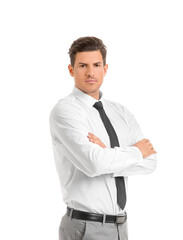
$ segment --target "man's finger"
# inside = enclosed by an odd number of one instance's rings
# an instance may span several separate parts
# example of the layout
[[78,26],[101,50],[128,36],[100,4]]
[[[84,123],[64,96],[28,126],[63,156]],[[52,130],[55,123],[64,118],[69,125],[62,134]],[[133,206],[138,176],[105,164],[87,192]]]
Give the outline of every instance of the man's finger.
[[91,133],[89,133],[88,137],[95,138],[93,139],[98,139],[98,137]]

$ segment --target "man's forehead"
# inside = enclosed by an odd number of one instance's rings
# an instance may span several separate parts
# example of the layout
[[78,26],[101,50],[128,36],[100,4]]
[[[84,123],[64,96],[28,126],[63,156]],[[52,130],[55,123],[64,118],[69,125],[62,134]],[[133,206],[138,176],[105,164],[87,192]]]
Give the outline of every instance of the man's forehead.
[[75,60],[80,62],[87,61],[97,62],[102,61],[102,55],[100,51],[101,50],[97,50],[95,51],[79,52],[76,53]]

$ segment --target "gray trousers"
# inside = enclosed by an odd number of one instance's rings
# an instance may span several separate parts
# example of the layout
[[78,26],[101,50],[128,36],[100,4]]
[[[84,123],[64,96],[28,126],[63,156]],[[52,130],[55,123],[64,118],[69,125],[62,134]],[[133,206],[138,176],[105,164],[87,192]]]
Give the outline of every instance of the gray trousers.
[[89,221],[80,220],[72,218],[72,220],[66,213],[62,218],[59,228],[59,240],[128,240],[128,234],[127,221],[123,224],[108,223],[104,223],[104,224],[99,222]]

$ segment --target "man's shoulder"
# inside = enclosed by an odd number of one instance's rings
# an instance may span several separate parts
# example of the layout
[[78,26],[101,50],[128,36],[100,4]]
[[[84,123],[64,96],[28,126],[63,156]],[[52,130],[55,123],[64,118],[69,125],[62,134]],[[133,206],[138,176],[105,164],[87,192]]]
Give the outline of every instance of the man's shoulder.
[[106,105],[111,107],[117,110],[118,111],[125,113],[127,110],[126,106],[116,101],[105,99],[103,99],[104,104],[106,104]]
[[55,114],[57,115],[58,114],[63,116],[66,115],[72,114],[73,117],[73,114],[77,114],[80,113],[81,115],[82,109],[78,104],[75,97],[74,98],[73,94],[70,94],[58,100],[56,104],[53,107],[51,111],[50,115],[55,115]]

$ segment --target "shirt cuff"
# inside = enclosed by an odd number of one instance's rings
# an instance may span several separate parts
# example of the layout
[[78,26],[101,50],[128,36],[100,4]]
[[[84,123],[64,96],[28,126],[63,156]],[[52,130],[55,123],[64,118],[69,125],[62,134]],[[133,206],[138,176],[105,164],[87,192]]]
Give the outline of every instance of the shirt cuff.
[[131,146],[131,148],[135,148],[134,149],[137,153],[138,159],[139,161],[143,159],[143,156],[141,152],[138,147],[134,146]]
[[[134,158],[132,163],[131,163],[132,165],[135,164],[136,161],[136,165],[139,161],[143,160],[143,156],[140,150],[135,146],[131,146],[130,148],[131,152],[132,150],[134,154]],[[120,171],[116,173],[111,174],[111,177],[115,177],[122,176],[122,175],[121,173],[125,171],[123,170],[121,171]]]

